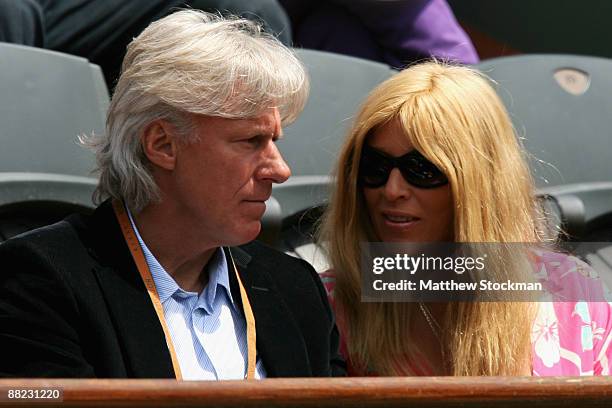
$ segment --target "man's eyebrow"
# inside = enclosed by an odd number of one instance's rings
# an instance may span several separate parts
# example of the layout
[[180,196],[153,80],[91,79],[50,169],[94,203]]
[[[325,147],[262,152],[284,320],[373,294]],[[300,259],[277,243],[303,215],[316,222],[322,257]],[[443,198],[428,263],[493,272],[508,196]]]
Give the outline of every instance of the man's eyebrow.
[[251,129],[251,133],[255,136],[259,135],[267,137],[272,137],[273,140],[280,140],[284,138],[284,133],[282,127],[279,127],[279,131],[277,134],[275,128],[271,129],[266,125],[255,124]]

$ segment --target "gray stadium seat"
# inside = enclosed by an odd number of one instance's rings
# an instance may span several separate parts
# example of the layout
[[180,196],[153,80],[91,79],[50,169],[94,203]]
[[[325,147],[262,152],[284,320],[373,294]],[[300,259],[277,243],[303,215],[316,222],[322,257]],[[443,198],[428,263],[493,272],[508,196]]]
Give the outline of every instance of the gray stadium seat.
[[541,194],[550,199],[558,209],[554,212],[559,215],[560,224],[567,235],[562,245],[565,250],[578,255],[592,265],[604,281],[608,288],[612,288],[612,182],[592,182],[550,187],[542,189]]
[[510,113],[517,132],[524,137],[524,145],[531,156],[530,165],[541,195],[552,202],[561,229],[564,249],[576,254],[591,264],[598,272],[608,286],[612,287],[612,186],[612,162],[610,153],[612,140],[612,60],[595,57],[567,55],[521,55],[483,61],[476,67],[496,81],[496,88]]
[[0,143],[0,241],[32,228],[54,222],[75,211],[88,212],[93,208],[91,196],[97,182],[94,178],[88,177],[94,165],[94,156],[76,144],[78,134],[103,133],[109,96],[100,68],[82,58],[42,49],[4,43],[0,44]]
[[93,209],[91,198],[97,183],[95,179],[77,176],[42,173],[0,173],[0,242],[13,236],[34,228],[57,221],[74,212],[87,213]]
[[540,196],[550,199],[557,208],[556,212],[559,216],[559,222],[563,230],[568,236],[568,240],[575,241],[612,241],[612,182],[592,182],[563,185],[539,189]]
[[612,212],[612,197],[610,193],[612,178],[612,161],[609,156],[612,139],[612,60],[595,56],[552,55],[523,55],[486,60],[475,66],[496,81],[495,86],[511,115],[515,128],[523,140],[525,147],[532,157],[530,163],[537,185],[542,193],[553,198],[562,214],[563,222],[571,240],[582,240],[593,235],[593,231],[612,227],[606,214]]
[[538,187],[544,187],[575,183],[612,181],[612,161],[609,156],[612,139],[612,60],[595,57],[567,55],[522,55],[485,60],[475,66],[496,81],[495,86],[510,113],[519,136],[524,137],[524,145],[533,157],[530,164]]
[[105,117],[109,102],[108,92],[100,68],[83,58],[31,47],[0,43],[0,139],[2,146],[0,150],[0,172],[37,172],[88,176],[93,167],[93,155],[76,145],[75,140],[79,134],[100,133],[104,131]]

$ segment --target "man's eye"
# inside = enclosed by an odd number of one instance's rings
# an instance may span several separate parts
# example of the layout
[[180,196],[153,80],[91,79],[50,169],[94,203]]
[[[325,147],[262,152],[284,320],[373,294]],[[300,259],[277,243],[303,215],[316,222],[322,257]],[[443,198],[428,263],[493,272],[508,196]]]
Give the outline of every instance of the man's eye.
[[259,136],[256,136],[243,140],[245,142],[252,145],[259,145],[261,141],[261,139]]

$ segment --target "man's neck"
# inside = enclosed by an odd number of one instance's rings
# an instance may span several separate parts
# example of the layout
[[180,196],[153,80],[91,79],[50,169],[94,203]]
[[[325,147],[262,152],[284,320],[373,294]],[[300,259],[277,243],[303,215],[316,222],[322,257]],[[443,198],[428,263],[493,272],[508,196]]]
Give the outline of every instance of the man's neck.
[[156,205],[150,205],[137,214],[132,214],[141,237],[157,260],[167,272],[183,290],[200,293],[208,282],[208,275],[205,268],[218,247],[212,246],[203,246],[198,237],[192,237],[190,228],[182,227],[180,223],[176,222],[176,218],[162,206]]

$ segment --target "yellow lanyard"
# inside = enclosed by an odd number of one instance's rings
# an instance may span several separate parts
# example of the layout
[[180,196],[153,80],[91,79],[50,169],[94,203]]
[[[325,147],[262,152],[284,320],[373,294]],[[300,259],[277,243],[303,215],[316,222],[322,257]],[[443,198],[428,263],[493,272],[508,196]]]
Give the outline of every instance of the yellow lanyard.
[[[164,313],[155,284],[141,248],[123,203],[117,200],[113,200],[113,207],[125,240],[152,302],[155,311],[162,327],[171,359],[175,375],[178,380],[182,380],[182,376],[179,363],[165,318]],[[255,321],[251,306],[231,253],[228,248],[229,256],[231,260],[233,270],[237,279],[240,291],[241,298],[246,321],[247,337],[247,368],[246,379],[255,379],[256,357],[256,336]]]

